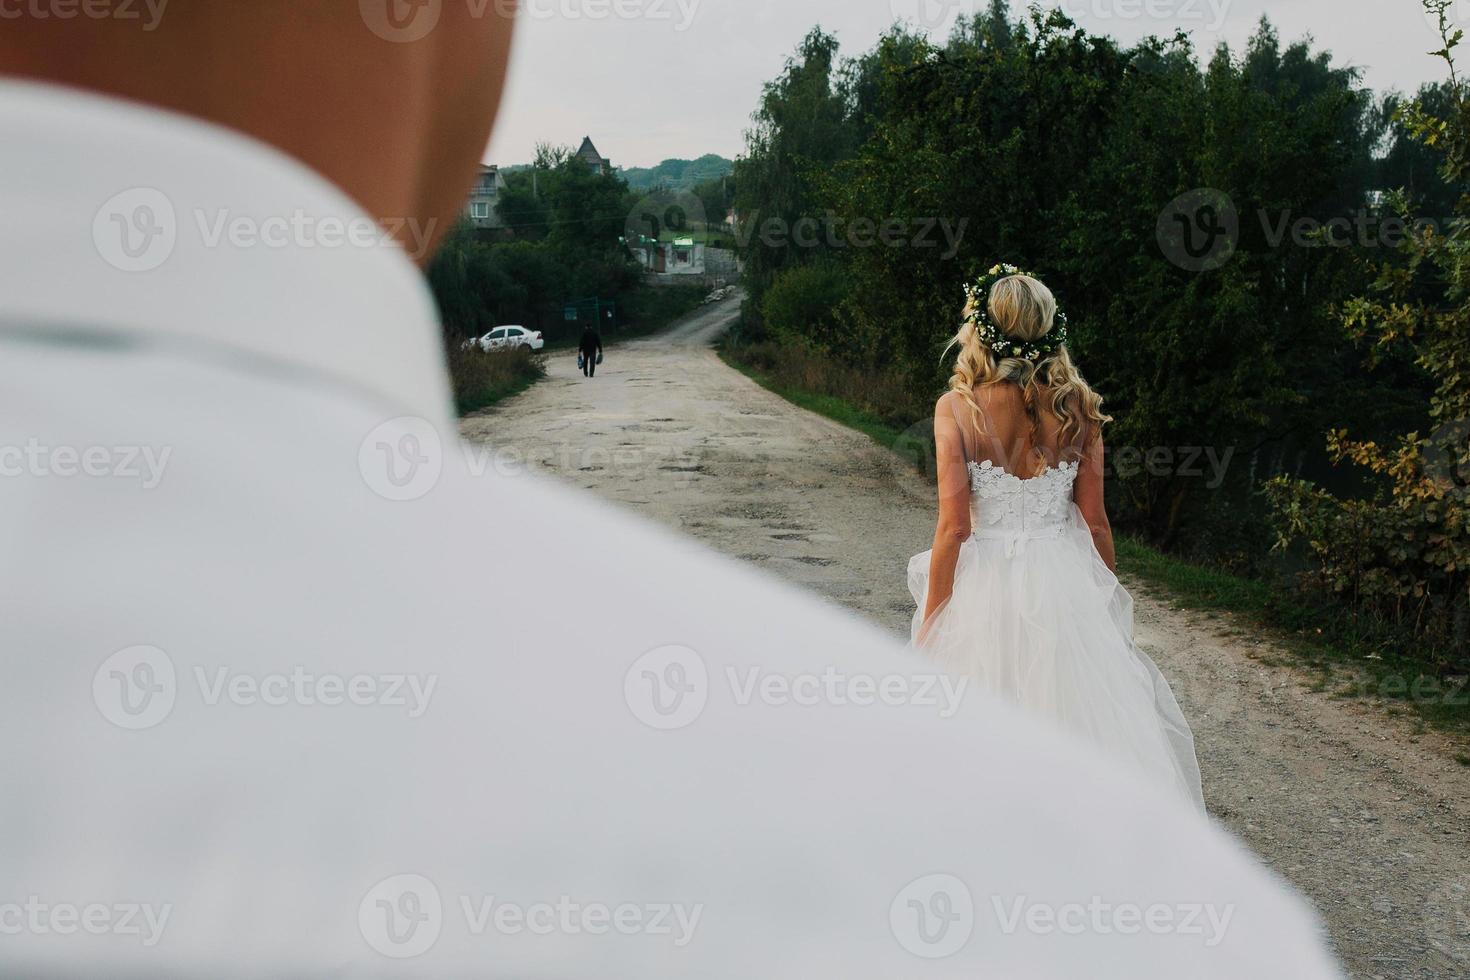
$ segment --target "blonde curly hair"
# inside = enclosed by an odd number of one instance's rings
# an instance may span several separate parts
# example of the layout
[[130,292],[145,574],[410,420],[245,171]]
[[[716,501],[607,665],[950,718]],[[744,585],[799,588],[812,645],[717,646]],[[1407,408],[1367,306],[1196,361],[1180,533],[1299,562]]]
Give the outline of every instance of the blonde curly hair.
[[[1089,387],[1071,359],[1065,343],[1048,356],[1034,362],[1023,357],[1000,357],[984,342],[970,317],[979,298],[971,297],[963,310],[964,323],[945,350],[960,349],[948,387],[966,401],[983,432],[983,412],[974,394],[978,388],[1011,381],[1022,389],[1027,412],[1035,429],[1042,407],[1061,423],[1061,442],[1086,446],[1112,417],[1102,413],[1102,398]],[[1001,334],[1025,343],[1045,336],[1051,331],[1057,315],[1057,303],[1051,291],[1040,281],[1027,275],[1010,275],[995,282],[987,298],[987,313]]]

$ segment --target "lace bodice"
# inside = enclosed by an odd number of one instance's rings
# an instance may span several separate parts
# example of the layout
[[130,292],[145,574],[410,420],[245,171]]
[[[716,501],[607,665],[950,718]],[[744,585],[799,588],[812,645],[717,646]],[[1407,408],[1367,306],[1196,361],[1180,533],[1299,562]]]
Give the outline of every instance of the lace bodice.
[[972,525],[977,534],[1044,534],[1061,530],[1069,518],[1078,466],[1077,462],[1065,462],[1029,479],[1021,479],[988,461],[969,463]]

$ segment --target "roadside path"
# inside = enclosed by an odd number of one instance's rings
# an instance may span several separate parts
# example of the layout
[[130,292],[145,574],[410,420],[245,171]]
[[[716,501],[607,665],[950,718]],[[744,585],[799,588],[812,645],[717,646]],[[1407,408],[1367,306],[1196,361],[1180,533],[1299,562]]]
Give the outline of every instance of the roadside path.
[[[552,355],[548,379],[496,408],[462,421],[466,439],[512,449],[532,464],[841,604],[905,638],[913,610],[905,579],[908,556],[927,549],[933,533],[932,490],[903,462],[859,433],[795,407],[726,366],[708,346],[739,314],[734,301],[702,309],[663,334],[610,347],[596,379],[582,379],[572,353]],[[1470,770],[1454,761],[1455,746],[1404,717],[1322,692],[1282,654],[1224,617],[1181,611],[1130,581],[1136,600],[1137,639],[1169,678],[1195,730],[1207,799],[1213,814],[1317,904],[1350,974],[1359,980],[1465,980],[1470,977]]]

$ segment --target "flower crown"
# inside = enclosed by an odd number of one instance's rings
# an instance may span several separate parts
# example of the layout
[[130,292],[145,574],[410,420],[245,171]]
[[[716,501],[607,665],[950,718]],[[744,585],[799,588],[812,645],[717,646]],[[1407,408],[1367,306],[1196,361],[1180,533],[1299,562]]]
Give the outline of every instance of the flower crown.
[[1018,358],[1037,363],[1055,354],[1068,341],[1067,320],[1060,308],[1056,311],[1052,327],[1047,334],[1030,342],[1006,336],[991,319],[988,312],[989,295],[992,288],[999,280],[1013,276],[1024,275],[1036,278],[1012,265],[999,263],[964,288],[972,309],[965,321],[973,326],[979,339],[999,358]]

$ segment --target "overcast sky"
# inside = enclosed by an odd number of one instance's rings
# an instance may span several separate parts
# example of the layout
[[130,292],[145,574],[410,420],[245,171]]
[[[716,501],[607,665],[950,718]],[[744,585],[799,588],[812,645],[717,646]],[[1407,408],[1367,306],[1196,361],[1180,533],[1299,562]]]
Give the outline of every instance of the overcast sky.
[[[529,162],[537,141],[576,144],[587,134],[617,166],[650,166],[670,157],[692,158],[710,152],[734,158],[744,147],[744,133],[764,82],[774,77],[803,35],[816,23],[837,35],[846,55],[865,51],[894,20],[906,19],[942,39],[958,13],[987,7],[986,0],[523,0],[509,88],[486,160],[504,164]],[[1062,8],[1087,29],[1131,41],[1149,34],[1169,35],[1179,26],[1191,31],[1200,50],[1211,50],[1221,38],[1238,47],[1265,13],[1287,41],[1310,35],[1339,62],[1362,67],[1370,87],[1410,91],[1422,82],[1442,77],[1441,62],[1426,55],[1437,41],[1417,0],[1045,0],[1044,6]],[[1470,28],[1470,0],[1458,0],[1456,16]]]

